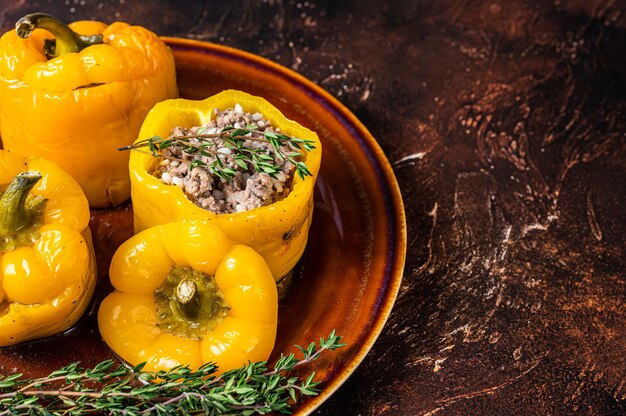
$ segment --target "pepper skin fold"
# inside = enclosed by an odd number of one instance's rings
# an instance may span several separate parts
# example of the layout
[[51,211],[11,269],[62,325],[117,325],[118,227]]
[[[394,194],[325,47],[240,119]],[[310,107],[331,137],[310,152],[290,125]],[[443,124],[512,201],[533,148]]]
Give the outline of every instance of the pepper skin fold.
[[216,363],[222,372],[240,367],[250,361],[266,360],[272,351],[276,337],[278,304],[276,287],[270,271],[262,257],[249,247],[234,243],[214,225],[197,221],[182,221],[153,227],[137,234],[121,245],[113,257],[110,269],[110,279],[115,290],[102,302],[98,314],[98,321],[101,334],[106,343],[120,356],[133,366],[146,361],[145,369],[152,371],[166,370],[179,365],[187,365],[194,370],[208,362]]
[[259,112],[284,134],[314,141],[315,150],[304,152],[303,159],[312,175],[302,179],[295,174],[289,194],[283,199],[266,206],[242,212],[218,214],[202,209],[189,200],[179,187],[165,184],[151,174],[159,160],[148,153],[131,152],[130,169],[135,232],[157,225],[188,218],[214,222],[232,240],[251,247],[265,258],[276,280],[284,276],[293,268],[304,252],[312,218],[314,185],[320,168],[322,148],[317,134],[293,121],[288,119],[275,107],[264,99],[237,90],[227,90],[201,101],[178,99],[161,102],[150,111],[142,126],[137,143],[154,136],[167,137],[175,126],[187,127],[205,125],[212,118],[214,108],[224,110],[240,104],[245,111],[253,113]]
[[52,162],[35,158],[22,158],[5,151],[0,151],[0,217],[0,346],[7,346],[60,333],[74,325],[86,309],[93,293],[96,281],[95,259],[88,225],[90,214],[87,200],[78,184],[71,177]]
[[25,40],[14,31],[7,32],[0,39],[0,132],[4,148],[20,154],[41,157],[55,162],[78,182],[85,192],[91,207],[99,208],[115,206],[128,199],[130,192],[128,173],[128,154],[115,149],[136,139],[143,119],[154,104],[165,99],[177,97],[174,62],[168,47],[153,33],[142,27],[117,22],[110,25],[93,21],[78,21],[67,26],[50,16],[38,13],[21,19],[16,27]]

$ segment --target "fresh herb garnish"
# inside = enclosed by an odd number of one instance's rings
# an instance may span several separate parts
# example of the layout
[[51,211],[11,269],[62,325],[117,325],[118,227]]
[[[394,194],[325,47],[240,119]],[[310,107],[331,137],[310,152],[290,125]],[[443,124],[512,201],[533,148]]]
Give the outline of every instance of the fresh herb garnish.
[[19,374],[0,376],[0,415],[79,415],[90,413],[117,415],[177,415],[197,414],[218,415],[243,415],[264,414],[274,411],[287,414],[291,413],[291,407],[300,397],[318,395],[318,382],[314,381],[315,372],[311,373],[304,381],[289,375],[291,370],[314,361],[326,350],[332,351],[345,345],[333,330],[327,339],[321,338],[318,344],[312,343],[306,348],[296,346],[303,354],[299,360],[292,354],[281,356],[270,370],[266,361],[247,364],[241,368],[216,376],[216,365],[206,364],[196,371],[192,371],[187,367],[176,367],[169,371],[151,372],[142,371],[144,363],[132,368],[121,365],[116,367],[112,360],[106,360],[89,369],[82,369],[79,363],[73,363],[58,370],[43,378],[29,379]]
[[[207,168],[217,176],[230,182],[236,173],[235,167],[227,165],[224,160],[226,155],[219,150],[225,148],[233,155],[235,164],[244,171],[250,168],[255,172],[264,172],[273,177],[280,171],[280,166],[274,163],[274,155],[278,160],[291,162],[295,167],[296,172],[301,179],[312,175],[305,163],[297,159],[303,156],[302,149],[309,151],[315,149],[314,141],[286,135],[278,132],[262,131],[253,123],[242,128],[227,126],[217,133],[204,133],[200,131],[196,134],[172,136],[165,138],[154,136],[131,145],[122,147],[117,150],[136,150],[147,147],[153,156],[174,160],[185,161],[177,158],[162,155],[161,151],[170,147],[180,147],[186,154],[213,157],[213,161],[209,164],[197,158],[189,162],[191,169],[201,166]],[[258,149],[244,145],[246,140],[267,142],[271,145],[270,149]],[[252,137],[253,133],[258,137]]]

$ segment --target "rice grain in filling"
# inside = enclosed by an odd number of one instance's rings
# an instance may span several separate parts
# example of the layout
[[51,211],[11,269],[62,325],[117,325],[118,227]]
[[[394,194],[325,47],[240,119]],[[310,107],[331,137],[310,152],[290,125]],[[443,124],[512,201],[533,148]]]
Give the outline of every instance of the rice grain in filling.
[[[240,212],[268,205],[283,198],[288,194],[295,165],[289,161],[280,159],[272,152],[270,143],[263,141],[245,140],[244,146],[261,150],[273,157],[273,164],[280,167],[274,178],[265,172],[255,172],[250,166],[246,171],[237,165],[231,150],[225,146],[223,140],[215,138],[217,152],[225,167],[229,167],[236,171],[232,180],[228,181],[214,174],[208,167],[218,156],[209,156],[186,153],[181,146],[168,147],[162,151],[163,159],[152,174],[164,183],[180,187],[189,199],[198,206],[218,214]],[[189,128],[175,127],[169,137],[208,133],[212,134],[221,132],[224,127],[244,128],[252,123],[257,126],[256,130],[263,132],[280,131],[271,127],[271,122],[265,119],[263,114],[244,112],[239,104],[223,111],[215,109],[215,117],[208,125]],[[196,158],[207,165],[190,168],[190,163]],[[262,134],[253,132],[248,134],[253,138],[261,138]],[[187,140],[193,144],[201,144],[197,138]],[[180,159],[173,160],[167,158]]]

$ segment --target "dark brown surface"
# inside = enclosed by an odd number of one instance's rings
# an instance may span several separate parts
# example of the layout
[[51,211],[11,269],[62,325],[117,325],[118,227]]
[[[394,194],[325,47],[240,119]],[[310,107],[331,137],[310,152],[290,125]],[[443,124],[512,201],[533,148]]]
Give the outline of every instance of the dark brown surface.
[[118,19],[142,24],[164,35],[191,37],[226,44],[259,54],[302,73],[336,96],[368,126],[392,162],[405,199],[409,240],[405,278],[394,312],[376,345],[347,383],[315,413],[320,415],[509,414],[626,414],[626,287],[624,181],[626,170],[626,4],[616,1],[479,1],[347,2],[215,1],[208,2],[72,1],[49,3],[45,1],[3,2],[0,26],[5,31],[25,12],[48,11],[70,20],[81,18]]

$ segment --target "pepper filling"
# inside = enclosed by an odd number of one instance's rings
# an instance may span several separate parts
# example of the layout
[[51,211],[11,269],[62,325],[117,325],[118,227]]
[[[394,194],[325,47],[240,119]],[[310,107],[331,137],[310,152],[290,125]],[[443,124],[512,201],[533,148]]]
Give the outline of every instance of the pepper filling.
[[223,298],[221,291],[215,282],[214,277],[187,267],[174,266],[166,277],[164,283],[154,291],[157,309],[157,326],[163,331],[169,334],[189,339],[201,339],[209,332],[214,329],[217,325],[226,315],[230,309]]
[[29,171],[18,174],[8,186],[4,186],[0,198],[0,252],[11,251],[34,242],[39,237],[39,229],[43,222],[43,216],[46,199],[40,196],[33,195],[30,191],[42,177],[38,172]]
[[[290,190],[295,166],[292,162],[274,152],[271,144],[260,140],[265,132],[280,132],[280,128],[274,128],[262,114],[245,112],[238,103],[234,108],[223,110],[214,109],[214,118],[207,125],[189,128],[177,127],[172,130],[168,140],[178,137],[189,137],[187,147],[174,145],[164,149],[162,153],[163,160],[152,173],[165,184],[178,186],[193,203],[202,208],[218,214],[246,211],[271,204],[286,197]],[[238,157],[223,139],[216,139],[211,146],[205,147],[200,152],[196,151],[199,146],[206,146],[206,142],[199,141],[194,135],[209,134],[216,134],[229,129],[239,129],[247,126],[254,126],[254,131],[247,134],[248,139],[240,145],[248,149],[248,155],[254,153],[259,157],[275,166],[275,170],[258,171]],[[232,177],[227,178],[214,172],[216,167],[232,172]],[[266,167],[262,162],[259,166]]]

